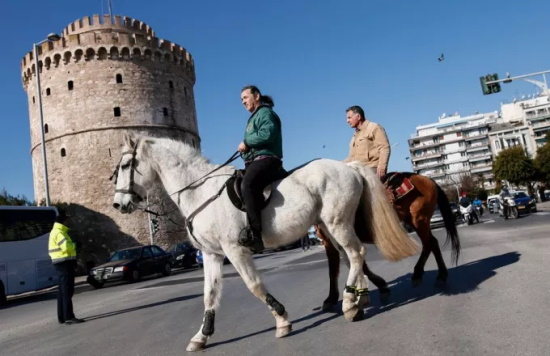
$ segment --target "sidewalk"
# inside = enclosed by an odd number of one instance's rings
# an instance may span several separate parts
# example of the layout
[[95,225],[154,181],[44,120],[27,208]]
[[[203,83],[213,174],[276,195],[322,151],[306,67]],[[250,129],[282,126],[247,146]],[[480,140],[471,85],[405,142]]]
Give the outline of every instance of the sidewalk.
[[547,202],[537,203],[537,210],[540,211],[550,211],[550,201],[545,201]]

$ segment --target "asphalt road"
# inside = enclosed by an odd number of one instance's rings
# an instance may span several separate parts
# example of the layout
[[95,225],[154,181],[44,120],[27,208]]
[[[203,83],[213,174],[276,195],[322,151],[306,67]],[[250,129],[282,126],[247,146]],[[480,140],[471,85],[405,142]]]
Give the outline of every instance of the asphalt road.
[[[391,282],[392,298],[388,304],[380,304],[376,288],[371,285],[371,304],[366,310],[366,319],[355,323],[346,322],[341,313],[322,313],[320,307],[328,292],[327,265],[322,247],[314,247],[309,251],[294,250],[257,256],[256,263],[264,273],[264,279],[269,290],[286,308],[293,323],[293,332],[285,339],[275,339],[274,319],[263,304],[252,296],[231,266],[225,266],[224,291],[221,308],[216,315],[216,331],[203,354],[218,355],[357,355],[549,355],[550,300],[548,272],[550,268],[550,213],[542,212],[506,222],[495,215],[483,215],[481,224],[459,227],[463,249],[458,267],[450,266],[448,286],[441,290],[434,286],[436,271],[433,256],[428,261],[423,287],[412,288],[410,278],[417,256],[393,264],[382,259],[371,246],[366,259],[373,270]],[[201,325],[203,311],[201,270],[176,272],[170,277],[148,279],[134,284],[121,284],[98,290],[85,286],[78,287],[74,300],[76,315],[87,320],[84,324],[67,326],[57,324],[55,292],[12,300],[0,312],[0,355],[186,355],[185,346]],[[442,243],[445,237],[444,230],[438,228],[434,233]],[[443,251],[448,264],[450,253],[448,245]],[[344,286],[344,274],[339,285]]]

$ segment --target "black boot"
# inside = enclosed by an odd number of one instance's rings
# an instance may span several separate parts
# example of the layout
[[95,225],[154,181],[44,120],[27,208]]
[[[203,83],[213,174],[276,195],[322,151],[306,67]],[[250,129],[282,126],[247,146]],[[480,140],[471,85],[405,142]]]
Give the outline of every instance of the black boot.
[[253,231],[249,226],[240,231],[239,240],[239,244],[245,247],[249,248],[254,252],[258,253],[263,251],[265,249],[262,238],[261,232]]

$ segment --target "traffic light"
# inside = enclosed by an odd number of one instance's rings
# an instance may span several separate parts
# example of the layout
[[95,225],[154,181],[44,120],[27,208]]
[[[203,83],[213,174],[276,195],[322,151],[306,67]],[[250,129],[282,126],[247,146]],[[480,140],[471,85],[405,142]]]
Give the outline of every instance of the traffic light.
[[153,234],[156,234],[154,233],[158,232],[159,228],[159,221],[157,219],[153,218],[152,220],[151,218],[151,222]]
[[501,90],[500,83],[497,83],[487,84],[487,82],[495,81],[498,80],[498,74],[494,73],[495,74],[491,74],[480,77],[480,81],[482,89],[483,95],[487,95],[500,92]]

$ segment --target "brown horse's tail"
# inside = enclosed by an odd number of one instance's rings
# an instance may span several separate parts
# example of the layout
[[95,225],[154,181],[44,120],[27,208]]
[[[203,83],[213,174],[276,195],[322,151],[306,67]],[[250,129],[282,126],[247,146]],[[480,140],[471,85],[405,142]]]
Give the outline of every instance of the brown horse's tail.
[[359,206],[359,210],[356,215],[356,220],[361,218],[367,229],[371,234],[374,242],[379,249],[384,258],[391,261],[398,261],[402,259],[413,255],[419,252],[419,246],[406,232],[401,225],[400,221],[393,207],[388,200],[383,186],[379,178],[369,168],[358,162],[351,162],[348,165],[354,168],[363,177],[364,185],[363,192]]
[[447,238],[445,242],[445,246],[450,240],[452,247],[452,262],[457,266],[460,253],[461,249],[461,245],[458,233],[455,222],[455,217],[451,209],[448,199],[446,195],[439,185],[435,183],[437,190],[437,196],[438,204],[441,214],[443,218],[445,227],[447,232]]

